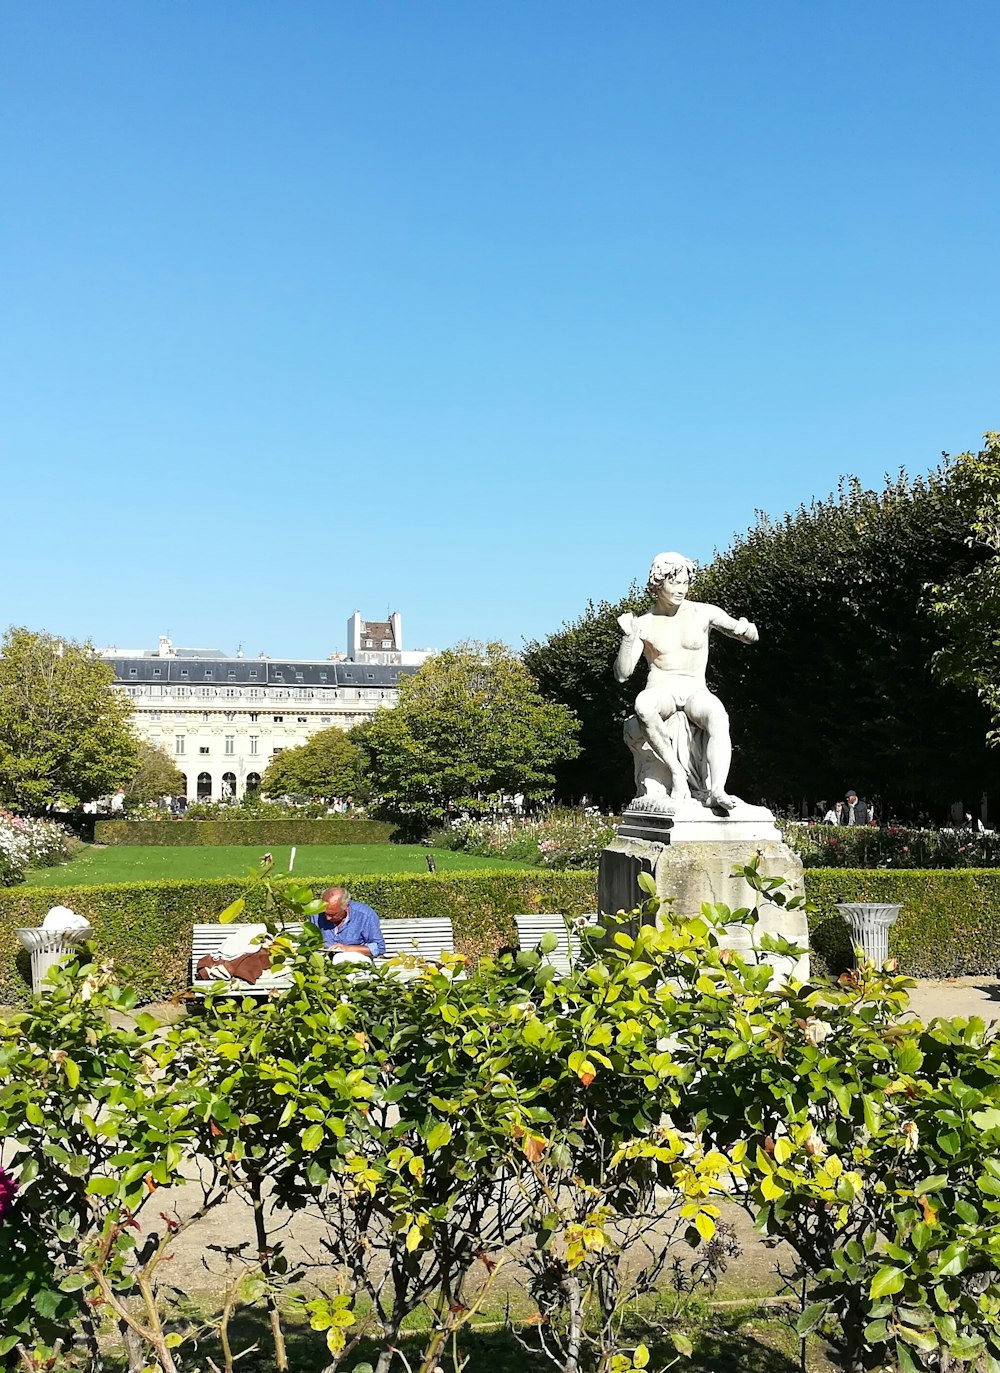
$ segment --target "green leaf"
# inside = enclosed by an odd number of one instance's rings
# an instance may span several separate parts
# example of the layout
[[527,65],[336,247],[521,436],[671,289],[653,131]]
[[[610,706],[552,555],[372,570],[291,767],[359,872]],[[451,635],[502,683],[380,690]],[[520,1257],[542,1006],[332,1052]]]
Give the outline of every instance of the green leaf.
[[426,1140],[428,1151],[432,1153],[449,1143],[453,1134],[451,1126],[445,1122],[437,1122],[428,1133]]
[[300,1141],[302,1150],[306,1152],[311,1152],[317,1149],[322,1142],[325,1133],[323,1125],[317,1123],[309,1126],[302,1132]]
[[869,1294],[872,1300],[878,1300],[882,1297],[892,1295],[900,1291],[905,1284],[906,1276],[904,1272],[895,1266],[885,1266],[877,1272],[872,1280]]
[[815,1329],[826,1314],[828,1304],[824,1302],[816,1302],[806,1307],[797,1319],[795,1329],[800,1336],[804,1336],[810,1333]]
[[220,913],[219,918],[219,924],[225,924],[232,923],[238,919],[245,909],[246,905],[245,898],[241,896],[235,900]]
[[961,1273],[967,1267],[969,1256],[967,1247],[959,1242],[952,1242],[943,1251],[935,1271],[938,1276],[955,1276]]
[[655,879],[650,873],[643,871],[638,874],[637,881],[640,889],[650,896],[656,896],[657,892]]
[[115,1178],[100,1176],[93,1176],[89,1181],[86,1188],[87,1194],[106,1197],[117,1196],[119,1189],[119,1182]]
[[558,938],[555,932],[550,930],[544,932],[539,941],[538,947],[543,954],[549,954],[555,951],[558,946]]

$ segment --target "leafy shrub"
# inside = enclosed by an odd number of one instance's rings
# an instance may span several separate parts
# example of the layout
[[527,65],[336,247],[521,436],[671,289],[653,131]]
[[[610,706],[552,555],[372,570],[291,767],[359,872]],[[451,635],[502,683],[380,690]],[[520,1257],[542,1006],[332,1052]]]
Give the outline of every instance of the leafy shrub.
[[202,846],[241,845],[266,847],[287,844],[355,845],[388,843],[394,827],[387,823],[343,815],[303,818],[285,808],[275,807],[275,813],[264,819],[231,819],[226,811],[216,811],[217,819],[174,819],[161,812],[162,819],[136,820],[98,820],[95,825],[95,843],[115,845],[162,846]]
[[1000,837],[963,830],[938,830],[888,826],[860,826],[806,825],[783,822],[781,826],[784,839],[800,856],[805,867],[888,868],[904,869],[981,868],[1000,866]]
[[487,820],[463,819],[436,833],[432,841],[438,847],[484,856],[496,856],[558,869],[575,868],[596,868],[601,852],[615,836],[615,824],[609,817],[580,810],[555,808],[538,819],[509,817]]
[[[682,1108],[705,1137],[736,1164],[743,1183],[734,1193],[764,1233],[787,1242],[798,1256],[798,1273],[790,1275],[801,1304],[797,1330],[803,1336],[821,1326],[847,1370],[1000,1369],[1000,1275],[996,1238],[1000,1204],[1000,1038],[979,1019],[934,1020],[928,1027],[906,1016],[908,982],[893,971],[865,965],[830,981],[766,990],[767,972],[710,949],[699,957],[700,968],[673,991],[678,1004],[672,1051],[687,1085]],[[732,914],[717,906],[710,917],[720,925]]]
[[[239,880],[221,879],[196,882],[172,881],[54,889],[22,887],[0,892],[0,1004],[24,1004],[28,995],[27,959],[16,942],[16,927],[38,925],[51,905],[63,904],[88,918],[94,928],[94,946],[102,959],[113,959],[122,979],[136,988],[143,1002],[168,996],[187,987],[192,924],[214,921],[218,911],[237,897],[244,886]],[[491,871],[481,873],[353,876],[334,875],[309,881],[314,893],[334,884],[347,884],[353,894],[387,918],[446,916],[453,920],[458,951],[473,960],[515,941],[514,914],[548,911],[574,916],[596,909],[596,880],[593,872]],[[249,912],[256,917],[259,894],[251,894]]]
[[[262,873],[219,918],[263,912],[292,988],[257,1005],[221,986],[207,996],[203,1015],[160,1029],[149,1016],[126,1024],[135,995],[116,986],[108,970],[83,961],[55,971],[47,994],[0,1027],[0,1130],[11,1143],[0,1176],[0,1355],[31,1369],[57,1366],[57,1348],[82,1337],[91,1368],[100,1366],[95,1312],[108,1312],[128,1336],[129,1366],[170,1373],[195,1366],[211,1333],[230,1373],[242,1356],[232,1316],[242,1307],[266,1308],[274,1368],[289,1370],[282,1315],[290,1304],[306,1314],[328,1370],[356,1365],[359,1340],[374,1344],[377,1373],[390,1373],[405,1321],[425,1343],[414,1368],[436,1369],[449,1349],[457,1368],[468,1323],[502,1266],[526,1271],[536,1311],[520,1336],[563,1373],[631,1373],[649,1366],[648,1348],[628,1336],[623,1304],[658,1281],[672,1243],[683,1233],[710,1274],[721,1247],[720,1200],[725,1193],[793,1251],[799,1334],[822,1329],[848,1372],[958,1370],[995,1373],[1000,1364],[1000,1036],[977,1019],[921,1023],[907,1014],[907,983],[891,968],[864,966],[837,979],[771,986],[769,969],[719,947],[719,930],[735,921],[755,928],[756,912],[706,905],[694,921],[651,899],[629,920],[581,929],[582,959],[563,974],[546,961],[556,937],[518,954],[486,959],[462,978],[462,959],[359,977],[328,963],[310,926],[294,941],[281,928],[317,909],[310,886],[273,882]],[[226,1201],[251,1212],[256,1243],[219,1246],[232,1274],[214,1312],[196,1308],[171,1284],[166,1256],[176,1236]],[[319,1220],[317,1266],[333,1270],[332,1281],[291,1272],[280,1236],[304,1206]],[[788,905],[780,881],[743,871],[768,902]],[[199,1204],[179,1210],[171,1185],[195,1178]],[[782,939],[761,937],[755,947],[785,957],[794,951]],[[691,1352],[682,1330],[667,1331],[679,1353]]]

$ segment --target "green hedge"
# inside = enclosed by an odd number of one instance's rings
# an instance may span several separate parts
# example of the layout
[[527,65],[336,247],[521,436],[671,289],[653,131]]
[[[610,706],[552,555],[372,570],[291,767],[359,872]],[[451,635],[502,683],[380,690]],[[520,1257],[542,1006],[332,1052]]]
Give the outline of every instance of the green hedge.
[[[835,971],[848,965],[852,958],[847,929],[833,906],[838,899],[895,902],[904,908],[890,934],[890,952],[899,958],[902,971],[917,976],[996,975],[1000,969],[1000,870],[889,870],[807,869],[806,893],[819,909],[810,919],[811,944],[823,961]],[[10,888],[0,890],[0,1004],[23,1003],[27,999],[28,959],[16,942],[15,927],[38,925],[51,905],[65,904],[92,920],[98,955],[114,959],[124,979],[137,987],[145,1000],[169,995],[186,985],[191,925],[210,921],[243,890],[238,880],[221,879],[196,882],[171,881],[72,888]],[[514,913],[548,911],[576,915],[596,909],[595,873],[585,871],[492,871],[483,873],[357,876],[348,880],[335,875],[311,882],[315,890],[347,880],[352,893],[388,918],[440,915],[453,919],[458,950],[471,958],[515,940]]]
[[280,845],[363,845],[388,843],[394,827],[388,823],[340,815],[316,819],[212,820],[183,821],[179,820],[145,821],[101,820],[96,823],[94,833],[95,843],[109,845],[169,846]]
[[852,962],[852,952],[847,928],[833,904],[839,900],[897,903],[902,906],[897,922],[889,931],[889,953],[899,959],[901,971],[909,975],[939,978],[968,975],[996,976],[1000,970],[1000,869],[925,870],[829,869],[806,869],[805,876],[807,897],[820,909],[809,919],[812,946],[832,970],[841,970]]
[[[192,924],[210,922],[244,890],[239,880],[220,879],[196,882],[176,881],[42,889],[25,887],[0,889],[0,1005],[27,1002],[30,978],[28,957],[16,941],[15,928],[39,925],[49,907],[62,904],[91,919],[97,956],[114,960],[124,981],[138,988],[142,1001],[170,995],[186,986]],[[318,892],[332,884],[347,883],[352,894],[386,918],[448,916],[453,920],[458,951],[472,958],[515,941],[514,914],[555,910],[571,916],[595,910],[596,875],[581,871],[494,871],[456,874],[380,875],[312,879],[309,884]],[[251,901],[247,915],[255,914]]]

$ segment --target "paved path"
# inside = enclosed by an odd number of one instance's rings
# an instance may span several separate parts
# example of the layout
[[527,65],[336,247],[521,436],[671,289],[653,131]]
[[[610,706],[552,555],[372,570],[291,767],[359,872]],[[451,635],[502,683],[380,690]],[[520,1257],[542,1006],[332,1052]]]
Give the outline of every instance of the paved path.
[[913,1011],[925,1021],[937,1016],[946,1017],[964,1017],[979,1016],[988,1021],[1000,1019],[1000,979],[976,976],[942,980],[920,979],[910,995]]

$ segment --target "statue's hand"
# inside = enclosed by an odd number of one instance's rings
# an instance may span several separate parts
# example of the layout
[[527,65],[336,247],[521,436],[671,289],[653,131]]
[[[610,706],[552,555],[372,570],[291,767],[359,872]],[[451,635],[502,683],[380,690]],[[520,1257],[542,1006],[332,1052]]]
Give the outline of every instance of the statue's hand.
[[742,630],[741,638],[748,644],[756,644],[759,640],[759,635],[756,626],[751,622],[744,619],[739,622]]
[[631,613],[626,613],[617,617],[617,621],[623,631],[627,636],[635,633],[637,622],[637,617]]

